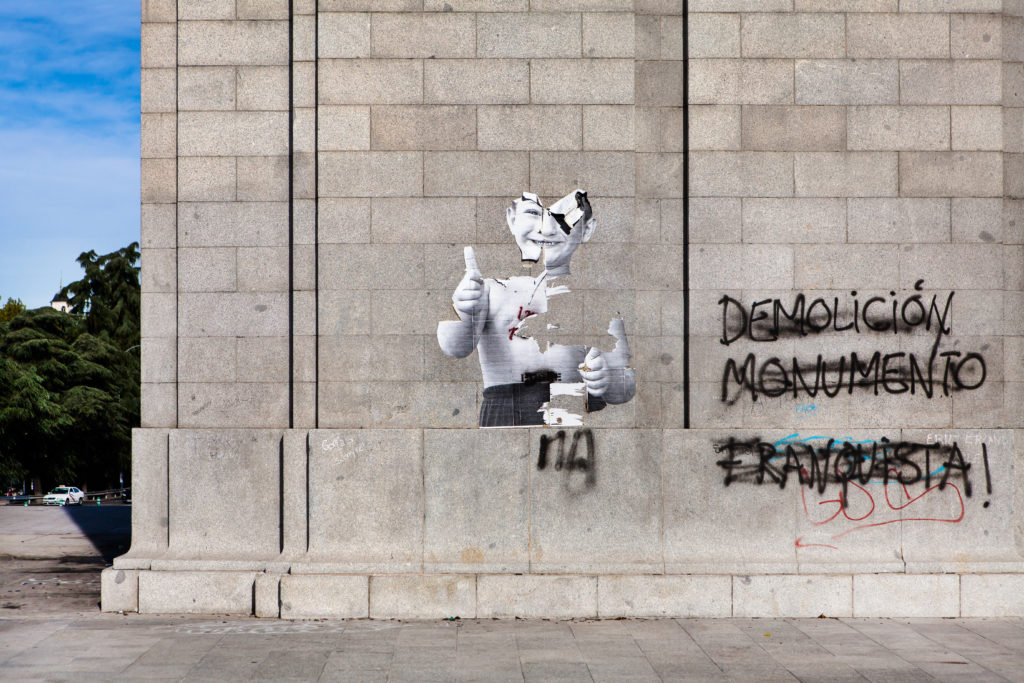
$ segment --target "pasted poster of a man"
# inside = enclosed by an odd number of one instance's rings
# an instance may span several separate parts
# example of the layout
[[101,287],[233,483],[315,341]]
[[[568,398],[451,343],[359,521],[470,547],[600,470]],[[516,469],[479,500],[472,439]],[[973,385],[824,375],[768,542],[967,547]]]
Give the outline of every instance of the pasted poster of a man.
[[[537,324],[538,318],[548,312],[551,299],[569,294],[569,287],[556,281],[570,275],[570,261],[577,248],[592,237],[597,224],[585,191],[577,190],[545,208],[540,197],[525,191],[507,211],[507,222],[525,261],[542,261],[544,269],[538,277],[518,276],[501,279],[483,279],[472,246],[465,247],[465,273],[451,299],[460,320],[439,322],[437,334],[441,350],[451,358],[464,358],[477,349],[485,385],[478,424],[482,427],[509,427],[543,425],[573,426],[583,424],[581,415],[551,404],[554,397],[580,396],[585,413],[630,401],[635,393],[635,372],[630,367],[630,352],[623,319],[611,319],[607,332],[616,339],[612,351],[586,345],[567,345],[544,340],[544,349],[531,330],[542,331],[546,326]],[[556,328],[558,324],[547,323],[546,329]]]

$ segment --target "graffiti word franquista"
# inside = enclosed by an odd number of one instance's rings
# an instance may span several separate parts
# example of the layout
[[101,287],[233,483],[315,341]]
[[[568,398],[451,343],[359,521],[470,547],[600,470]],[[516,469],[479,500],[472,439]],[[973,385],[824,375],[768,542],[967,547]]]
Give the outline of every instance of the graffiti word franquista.
[[[940,491],[955,479],[961,486],[966,497],[972,496],[971,463],[966,461],[958,444],[927,444],[905,441],[891,441],[884,437],[876,441],[857,442],[828,439],[819,447],[807,442],[768,442],[757,438],[742,441],[731,438],[713,445],[714,451],[721,456],[715,463],[725,471],[724,485],[728,486],[735,482],[752,482],[756,485],[767,484],[785,488],[791,477],[800,485],[823,493],[830,484],[840,486],[842,493],[839,500],[848,500],[848,487],[876,482],[886,485],[891,481],[909,487],[919,483],[930,489],[935,483]],[[986,443],[980,443],[986,490],[991,493],[991,479]]]

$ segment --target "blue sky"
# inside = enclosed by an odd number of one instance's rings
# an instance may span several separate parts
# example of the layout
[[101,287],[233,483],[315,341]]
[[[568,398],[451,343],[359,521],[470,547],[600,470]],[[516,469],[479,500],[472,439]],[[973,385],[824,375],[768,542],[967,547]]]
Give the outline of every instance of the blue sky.
[[30,308],[47,305],[60,284],[79,279],[83,273],[74,259],[85,250],[108,253],[139,239],[139,0],[0,0],[0,299],[19,298]]

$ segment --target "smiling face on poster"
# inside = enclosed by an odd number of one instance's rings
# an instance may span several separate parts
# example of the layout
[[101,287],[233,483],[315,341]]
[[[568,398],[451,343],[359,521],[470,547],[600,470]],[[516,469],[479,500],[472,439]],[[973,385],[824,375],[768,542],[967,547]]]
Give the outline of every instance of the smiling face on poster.
[[565,344],[539,340],[530,330],[557,329],[558,324],[543,319],[557,296],[560,307],[570,298],[570,288],[557,280],[569,276],[571,259],[578,248],[592,237],[597,225],[586,192],[578,189],[545,208],[540,197],[526,191],[507,208],[506,221],[524,261],[542,261],[545,270],[537,277],[483,278],[472,246],[464,248],[465,272],[451,299],[459,320],[439,322],[437,334],[441,350],[451,358],[464,358],[477,349],[485,386],[479,421],[480,427],[506,427],[548,425],[569,426],[582,424],[582,414],[630,401],[635,394],[635,373],[630,367],[630,352],[623,319],[617,317],[609,322],[608,332],[615,340],[614,348],[606,350],[584,344]]

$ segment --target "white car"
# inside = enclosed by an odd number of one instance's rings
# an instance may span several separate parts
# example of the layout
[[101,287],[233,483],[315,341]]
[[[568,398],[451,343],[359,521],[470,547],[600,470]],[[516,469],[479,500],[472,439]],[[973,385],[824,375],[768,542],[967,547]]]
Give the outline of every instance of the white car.
[[63,505],[82,504],[86,494],[76,487],[58,486],[44,497],[42,501],[44,505]]

